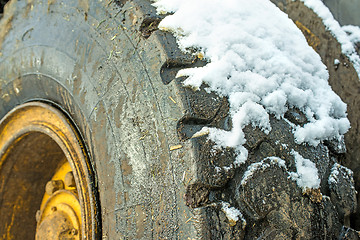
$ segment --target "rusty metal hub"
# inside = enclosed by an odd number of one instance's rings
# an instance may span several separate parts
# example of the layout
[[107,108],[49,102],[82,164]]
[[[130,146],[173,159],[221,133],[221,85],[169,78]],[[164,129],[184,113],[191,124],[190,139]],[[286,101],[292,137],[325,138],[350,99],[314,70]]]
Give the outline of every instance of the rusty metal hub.
[[35,235],[37,240],[42,239],[94,239],[98,231],[98,216],[95,192],[93,185],[93,177],[90,163],[81,140],[74,127],[66,116],[56,108],[44,103],[36,102],[30,102],[17,107],[7,114],[0,122],[0,223],[0,239],[33,239]]
[[52,179],[48,181],[45,187],[45,192],[40,209],[36,214],[37,227],[36,234],[36,239],[81,239],[80,222],[81,224],[81,209],[76,186],[76,181],[71,169],[71,166],[67,160],[56,172]]

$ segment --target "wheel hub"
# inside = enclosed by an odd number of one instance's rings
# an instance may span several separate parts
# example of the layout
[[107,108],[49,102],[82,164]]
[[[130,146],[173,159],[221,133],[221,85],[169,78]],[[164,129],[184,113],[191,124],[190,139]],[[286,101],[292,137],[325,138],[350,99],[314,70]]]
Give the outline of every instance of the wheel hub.
[[43,219],[40,225],[37,230],[36,239],[79,239],[78,232],[74,227],[71,222],[70,218],[65,212],[57,210],[56,206],[53,209],[53,213],[50,214]]
[[70,164],[66,161],[56,172],[52,179],[45,185],[45,191],[40,209],[36,214],[37,227],[36,234],[36,239],[81,239],[80,222],[81,224],[81,208],[76,187],[76,183]]

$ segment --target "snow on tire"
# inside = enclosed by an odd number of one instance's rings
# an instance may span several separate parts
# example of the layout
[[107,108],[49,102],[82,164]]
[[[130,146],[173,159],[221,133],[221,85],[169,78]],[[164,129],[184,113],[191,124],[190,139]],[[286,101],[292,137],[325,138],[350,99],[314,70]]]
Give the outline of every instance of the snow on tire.
[[[89,153],[99,195],[99,207],[101,214],[99,234],[104,239],[256,239],[260,238],[275,239],[336,239],[358,233],[350,227],[350,217],[356,210],[356,195],[352,171],[339,165],[345,150],[343,135],[349,128],[345,105],[327,83],[328,73],[319,56],[308,46],[302,34],[283,13],[268,1],[235,1],[158,1],[154,4],[146,0],[126,1],[82,1],[77,2],[39,1],[10,1],[1,22],[0,111],[2,117],[17,105],[31,100],[49,102],[68,114],[78,128]],[[217,25],[216,16],[224,17],[230,24]],[[220,41],[208,41],[208,37],[215,38],[223,35],[227,37]],[[177,26],[179,18],[184,24],[181,28]],[[258,16],[268,16],[259,22]],[[163,15],[166,11],[176,13]]]

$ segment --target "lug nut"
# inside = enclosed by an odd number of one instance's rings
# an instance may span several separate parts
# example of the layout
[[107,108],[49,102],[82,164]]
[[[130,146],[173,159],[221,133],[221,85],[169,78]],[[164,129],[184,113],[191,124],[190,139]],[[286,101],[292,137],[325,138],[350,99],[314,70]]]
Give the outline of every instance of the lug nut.
[[68,187],[76,187],[75,179],[72,171],[71,171],[67,173],[66,174],[64,178],[65,185]]
[[62,180],[52,180],[48,182],[47,183],[45,188],[45,192],[49,195],[51,196],[53,193],[59,190],[64,188],[64,185]]

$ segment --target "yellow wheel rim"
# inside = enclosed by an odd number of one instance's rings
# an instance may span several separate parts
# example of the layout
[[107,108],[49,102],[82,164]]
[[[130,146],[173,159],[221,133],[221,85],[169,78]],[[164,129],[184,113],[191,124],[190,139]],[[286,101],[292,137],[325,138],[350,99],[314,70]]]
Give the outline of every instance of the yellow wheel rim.
[[48,104],[37,102],[30,102],[17,107],[7,114],[0,122],[0,188],[1,196],[0,217],[2,238],[9,239],[32,238],[36,235],[38,239],[79,239],[83,238],[90,239],[94,237],[98,230],[98,212],[96,206],[96,197],[93,185],[93,177],[88,158],[81,140],[74,127],[62,112]]

